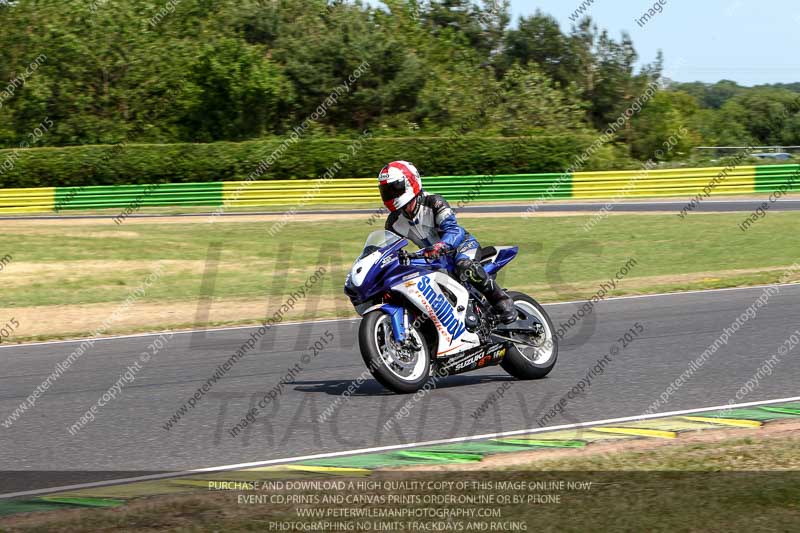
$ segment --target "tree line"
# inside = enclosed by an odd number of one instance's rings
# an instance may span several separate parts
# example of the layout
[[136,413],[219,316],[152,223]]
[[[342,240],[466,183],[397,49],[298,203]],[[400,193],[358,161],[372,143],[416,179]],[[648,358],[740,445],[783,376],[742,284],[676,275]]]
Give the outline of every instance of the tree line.
[[[204,143],[286,137],[335,93],[337,100],[311,122],[305,134],[309,139],[355,137],[369,129],[376,138],[481,137],[587,136],[601,133],[655,82],[662,88],[618,129],[596,157],[608,164],[631,165],[632,160],[688,158],[694,145],[800,144],[800,83],[747,88],[726,80],[714,84],[673,82],[663,78],[663,57],[637,69],[638,54],[628,33],[615,38],[586,17],[564,30],[553,17],[540,11],[512,23],[507,0],[472,2],[465,0],[386,0],[383,4],[337,0],[119,0],[107,1],[19,0],[0,5],[0,147],[18,147],[45,118],[53,124],[36,146],[64,146],[125,143]],[[658,150],[679,131],[684,132],[671,150]],[[337,91],[362,65],[369,65],[342,91]]]

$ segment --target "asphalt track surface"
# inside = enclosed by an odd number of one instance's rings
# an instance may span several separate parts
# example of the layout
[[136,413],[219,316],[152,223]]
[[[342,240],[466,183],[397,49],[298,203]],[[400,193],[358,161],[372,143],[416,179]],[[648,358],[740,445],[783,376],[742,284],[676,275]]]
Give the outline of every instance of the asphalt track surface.
[[[641,336],[613,357],[604,374],[594,378],[583,394],[568,401],[564,414],[548,419],[544,427],[642,414],[692,362],[763,293],[764,287],[607,299],[570,331],[561,345],[558,365],[545,380],[522,382],[511,379],[499,366],[445,379],[420,401],[386,392],[370,376],[326,423],[316,418],[366,370],[354,342],[358,321],[347,320],[278,325],[169,431],[163,426],[177,410],[251,335],[253,327],[176,334],[143,368],[117,399],[100,409],[95,419],[73,437],[67,430],[134,363],[155,337],[147,335],[100,339],[10,428],[0,427],[0,470],[30,473],[24,479],[6,475],[0,494],[69,483],[165,471],[182,470],[539,427],[539,421],[563,395],[570,391],[637,321],[645,328]],[[781,285],[778,292],[655,413],[727,404],[729,400],[752,402],[796,395],[800,381],[800,350],[783,357],[775,372],[744,398],[735,398],[736,392],[800,325],[800,285]],[[0,423],[79,345],[77,341],[0,347]],[[326,330],[335,337],[332,343],[311,361],[247,429],[235,438],[227,431],[278,382]],[[550,304],[546,307],[557,325],[568,320],[581,303]],[[505,387],[504,397],[476,419],[472,415],[491,394]],[[409,413],[389,429],[384,424],[409,401]]]
[[[612,212],[621,213],[678,213],[687,205],[687,201],[676,201],[634,202],[626,201],[613,204]],[[709,200],[698,204],[691,212],[754,212],[765,200],[748,200]],[[571,213],[580,212],[593,213],[610,203],[608,202],[577,202],[575,203],[546,203],[536,206],[535,213]],[[531,204],[520,204],[518,205],[467,205],[456,209],[460,213],[526,213]],[[48,215],[0,216],[0,220],[53,220],[76,219],[111,219],[117,216],[117,213],[108,215]],[[332,214],[373,214],[375,209],[326,209],[297,211],[297,214],[319,215]],[[127,218],[157,218],[208,217],[213,213],[187,213],[166,215],[136,213]],[[791,200],[785,199],[770,204],[770,211],[800,211],[800,200]],[[285,211],[249,211],[247,212],[224,212],[217,216],[229,217],[263,215],[284,215]]]

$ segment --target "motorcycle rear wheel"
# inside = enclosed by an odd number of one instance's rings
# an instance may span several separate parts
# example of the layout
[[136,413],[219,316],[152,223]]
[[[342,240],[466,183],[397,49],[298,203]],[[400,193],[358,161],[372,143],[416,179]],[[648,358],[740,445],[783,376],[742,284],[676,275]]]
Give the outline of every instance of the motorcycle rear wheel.
[[519,292],[509,291],[508,294],[512,299],[518,311],[525,316],[532,316],[540,322],[544,328],[544,332],[540,341],[541,347],[537,348],[520,347],[516,344],[512,344],[501,362],[501,366],[506,372],[520,380],[542,379],[552,370],[556,362],[558,354],[558,339],[555,334],[555,329],[548,315],[541,305],[534,298]]
[[401,348],[394,339],[389,315],[379,310],[374,310],[363,316],[359,329],[359,344],[363,360],[374,378],[386,388],[394,392],[403,394],[417,392],[429,378],[431,362],[429,347],[421,332],[412,327],[405,333],[415,339],[419,349],[413,350]]

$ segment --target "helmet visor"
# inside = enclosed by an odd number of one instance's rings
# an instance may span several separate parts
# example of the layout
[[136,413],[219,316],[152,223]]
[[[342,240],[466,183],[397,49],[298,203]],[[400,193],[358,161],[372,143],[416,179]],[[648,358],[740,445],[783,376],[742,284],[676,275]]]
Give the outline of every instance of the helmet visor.
[[406,190],[406,185],[404,180],[398,180],[390,182],[378,184],[382,201],[387,202],[392,201],[404,194]]

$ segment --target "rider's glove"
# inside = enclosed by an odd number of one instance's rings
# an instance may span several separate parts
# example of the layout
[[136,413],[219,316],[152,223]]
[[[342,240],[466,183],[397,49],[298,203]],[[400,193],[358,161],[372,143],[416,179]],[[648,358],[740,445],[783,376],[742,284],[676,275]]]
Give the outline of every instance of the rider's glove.
[[423,250],[423,256],[427,259],[435,259],[442,255],[446,253],[448,249],[448,245],[445,243],[440,241],[435,244],[434,245]]

